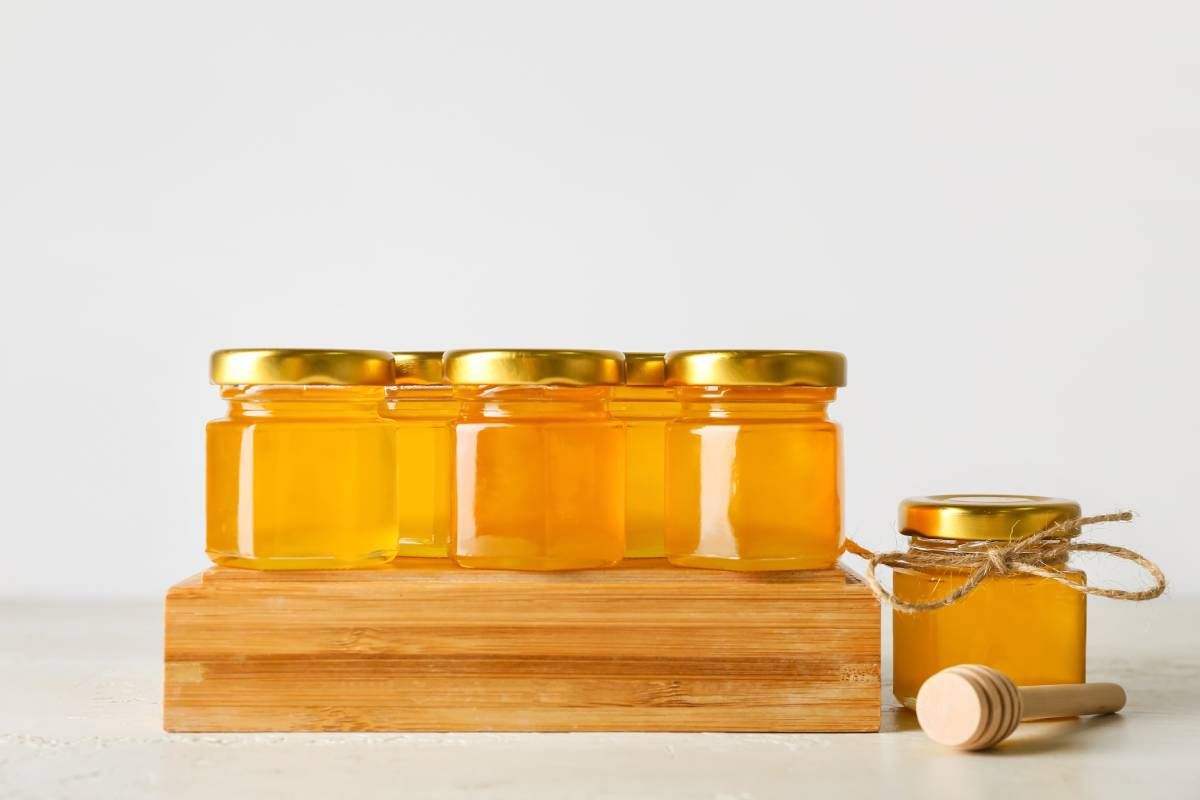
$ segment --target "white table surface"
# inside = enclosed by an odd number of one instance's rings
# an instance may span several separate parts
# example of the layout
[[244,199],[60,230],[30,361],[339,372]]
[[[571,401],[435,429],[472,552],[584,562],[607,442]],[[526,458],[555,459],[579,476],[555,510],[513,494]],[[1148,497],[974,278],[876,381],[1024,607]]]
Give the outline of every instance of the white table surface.
[[[886,686],[883,730],[878,734],[411,734],[165,735],[161,730],[161,604],[157,601],[0,599],[0,798],[24,798],[326,798],[350,800],[374,796],[560,798],[580,797],[813,798],[1089,798],[1200,798],[1200,602],[1168,598],[1146,604],[1090,600],[1089,675],[1092,680],[1116,680],[1126,687],[1130,703],[1123,714],[1087,720],[1027,723],[1005,744],[990,753],[962,754],[935,746],[916,729],[913,717],[895,705]],[[890,672],[885,624],[885,680]]]

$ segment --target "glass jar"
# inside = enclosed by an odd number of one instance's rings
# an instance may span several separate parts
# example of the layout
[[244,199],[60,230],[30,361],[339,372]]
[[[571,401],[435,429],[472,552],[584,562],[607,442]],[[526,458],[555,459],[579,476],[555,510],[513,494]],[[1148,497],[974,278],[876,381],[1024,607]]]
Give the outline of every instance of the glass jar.
[[[899,701],[912,709],[921,683],[941,669],[963,663],[983,664],[1002,671],[1018,685],[1079,683],[1085,681],[1086,596],[1047,578],[1025,575],[988,576],[974,590],[953,604],[929,611],[893,612],[893,642],[894,694]],[[970,553],[992,544],[1005,543],[1032,535],[1052,525],[1081,516],[1079,504],[1068,500],[1022,495],[943,495],[905,500],[900,507],[900,532],[910,537],[910,552]],[[928,603],[944,597],[964,583],[970,570],[936,567],[894,568],[894,595],[909,603]],[[1085,573],[1069,567],[1065,560],[1044,564],[1075,583],[1085,583]]]
[[447,557],[451,514],[453,443],[451,424],[457,415],[458,407],[451,388],[443,378],[442,352],[394,352],[395,385],[387,388],[381,414],[396,423],[397,448],[396,489],[399,525],[398,556]]
[[396,425],[379,417],[379,405],[393,379],[393,356],[387,351],[283,350],[223,350],[211,355],[211,378],[229,404],[228,415],[207,425],[207,553],[216,564],[261,569],[349,568],[388,562],[396,554]]
[[447,352],[444,369],[461,407],[455,424],[455,496],[452,519],[451,557],[461,566],[498,569],[555,570],[603,567],[618,563],[624,551],[624,490],[625,444],[623,427],[609,414],[611,387],[623,379],[623,357],[618,352],[567,350],[467,350]]
[[666,384],[676,388],[681,412],[667,429],[666,552],[670,562],[683,566],[752,571],[831,568],[843,549],[840,430],[827,416],[827,407],[845,381],[845,358],[839,353],[815,351],[679,351],[666,355]]
[[665,503],[665,460],[667,423],[678,414],[679,405],[673,389],[664,386],[665,362],[663,353],[627,353],[625,354],[626,374],[624,384],[614,387],[611,406],[613,416],[624,423],[626,443],[626,558],[664,557]]

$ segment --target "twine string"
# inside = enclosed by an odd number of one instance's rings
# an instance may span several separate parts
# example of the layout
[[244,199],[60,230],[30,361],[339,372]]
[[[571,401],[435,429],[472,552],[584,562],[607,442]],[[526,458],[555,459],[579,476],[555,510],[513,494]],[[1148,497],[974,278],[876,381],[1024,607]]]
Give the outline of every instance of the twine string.
[[[1066,520],[1055,524],[1031,536],[1000,544],[989,542],[961,544],[952,551],[902,551],[874,553],[851,539],[846,540],[846,550],[867,560],[864,580],[879,600],[904,613],[913,613],[946,607],[963,599],[989,578],[1020,574],[1032,575],[1054,581],[1072,590],[1086,594],[1122,600],[1143,601],[1156,598],[1166,590],[1166,579],[1161,569],[1143,556],[1127,548],[1100,543],[1074,541],[1086,526],[1108,522],[1127,522],[1133,519],[1133,512],[1124,512]],[[1050,563],[1063,562],[1072,552],[1097,552],[1132,562],[1143,568],[1154,579],[1151,588],[1137,591],[1107,588],[1071,581],[1059,570],[1048,567]],[[958,587],[940,599],[922,603],[901,600],[882,586],[876,575],[876,568],[881,565],[894,569],[905,568],[919,570],[930,568],[969,570],[968,578]]]

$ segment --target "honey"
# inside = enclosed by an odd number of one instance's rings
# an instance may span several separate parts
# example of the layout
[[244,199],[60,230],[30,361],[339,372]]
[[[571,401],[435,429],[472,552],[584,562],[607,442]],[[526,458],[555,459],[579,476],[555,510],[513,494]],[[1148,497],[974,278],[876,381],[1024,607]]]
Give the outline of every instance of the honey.
[[[941,669],[963,663],[983,664],[1002,671],[1018,685],[1078,683],[1085,681],[1086,595],[1046,578],[1026,575],[991,575],[960,600],[938,609],[908,613],[893,611],[894,694],[900,702],[911,708],[922,683]],[[1080,506],[1070,501],[1031,496],[989,495],[947,495],[906,500],[901,507],[900,531],[910,537],[910,551],[956,552],[1029,536],[1056,523],[1080,517]],[[968,572],[944,567],[901,568],[894,570],[894,596],[904,602],[925,603],[941,599],[963,584]],[[1063,562],[1046,565],[1074,583],[1084,584],[1086,575]]]
[[394,352],[395,385],[387,388],[381,414],[396,424],[396,493],[398,508],[398,532],[397,555],[414,557],[446,557],[448,550],[452,497],[453,438],[451,425],[459,409],[451,387],[443,381],[442,352]]
[[445,358],[446,374],[459,404],[459,415],[453,424],[455,441],[454,492],[450,555],[460,566],[491,569],[558,570],[603,567],[618,563],[624,552],[625,440],[623,426],[610,415],[611,387],[623,380],[622,354],[608,351],[515,350],[449,351]]
[[815,351],[682,351],[666,355],[666,384],[677,388],[680,415],[667,426],[666,503],[666,555],[672,563],[683,566],[752,571],[830,568],[835,563],[843,548],[840,429],[826,414],[845,378],[845,358],[839,354]]
[[396,554],[396,425],[379,417],[378,408],[393,377],[392,355],[383,351],[229,350],[212,354],[212,380],[221,386],[221,395],[228,403],[228,415],[207,425],[207,554],[217,564],[262,569],[301,569],[361,567],[390,561]]
[[663,353],[626,353],[626,376],[624,384],[614,387],[611,406],[613,416],[624,423],[627,457],[625,486],[626,504],[626,543],[625,554],[627,558],[664,557],[665,505],[665,460],[667,423],[678,414],[679,405],[673,389],[664,386],[665,366]]

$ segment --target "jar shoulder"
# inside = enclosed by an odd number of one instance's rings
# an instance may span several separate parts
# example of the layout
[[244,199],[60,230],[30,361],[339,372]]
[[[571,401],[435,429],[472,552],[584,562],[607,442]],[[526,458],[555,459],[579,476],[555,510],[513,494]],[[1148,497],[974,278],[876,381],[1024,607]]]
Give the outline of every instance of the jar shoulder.
[[206,429],[210,432],[234,431],[252,428],[305,428],[324,427],[377,429],[383,432],[395,432],[396,422],[383,417],[351,414],[343,415],[327,414],[309,416],[293,415],[284,417],[274,416],[228,416],[210,420],[206,425]]
[[840,432],[842,426],[837,422],[823,417],[748,415],[711,415],[697,416],[681,415],[666,422],[668,427],[675,430],[699,429],[712,426],[773,429],[802,429],[808,431],[817,431]]
[[498,417],[468,418],[460,417],[450,423],[453,428],[464,431],[469,430],[494,428],[499,429],[576,428],[592,429],[598,431],[610,431],[621,432],[626,424],[610,417],[605,418],[533,417],[511,418]]
[[[973,572],[973,568],[963,568],[939,566],[923,566],[919,567],[903,566],[896,566],[891,569],[896,577],[905,580],[940,582],[948,580],[963,581]],[[1086,571],[1069,564],[1063,565],[1046,565],[1044,568],[1074,583],[1086,583]],[[1022,573],[1011,573],[1007,575],[991,575],[985,580],[997,580],[1040,582],[1048,580],[1041,576]]]

